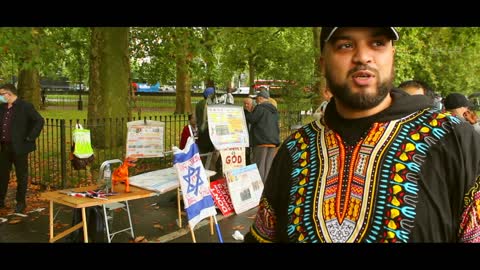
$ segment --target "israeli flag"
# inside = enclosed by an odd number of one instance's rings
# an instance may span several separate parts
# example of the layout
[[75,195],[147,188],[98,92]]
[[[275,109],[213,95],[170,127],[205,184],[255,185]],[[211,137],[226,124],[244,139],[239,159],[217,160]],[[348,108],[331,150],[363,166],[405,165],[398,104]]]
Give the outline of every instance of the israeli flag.
[[182,150],[176,147],[173,147],[174,156],[173,161],[181,187],[185,209],[187,215],[190,228],[194,228],[196,224],[206,217],[215,216],[216,212],[213,199],[209,187],[209,182],[199,154],[198,147],[195,143],[193,138],[189,136],[185,148]]

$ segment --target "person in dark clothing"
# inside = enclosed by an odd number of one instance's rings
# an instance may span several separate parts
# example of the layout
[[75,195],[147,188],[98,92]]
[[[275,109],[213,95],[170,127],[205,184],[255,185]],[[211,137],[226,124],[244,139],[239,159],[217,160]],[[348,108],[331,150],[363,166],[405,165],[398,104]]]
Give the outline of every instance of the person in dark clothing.
[[35,140],[39,136],[44,124],[44,120],[40,114],[36,111],[32,104],[17,98],[17,90],[13,84],[6,84],[0,87],[0,127],[1,127],[0,138],[0,208],[5,207],[5,202],[8,186],[11,167],[14,165],[17,179],[16,206],[15,212],[20,213],[24,213],[26,206],[26,196],[28,181],[28,154],[36,149]]
[[195,141],[196,142],[197,142],[198,136],[198,132],[195,114],[189,114],[188,116],[189,124],[185,126],[184,127],[182,131],[181,138],[179,146],[180,149],[184,149],[187,141],[189,137],[194,137]]
[[210,104],[214,104],[215,91],[213,87],[207,87],[203,93],[204,99],[198,102],[195,107],[195,116],[197,124],[198,132],[198,145],[200,154],[211,152],[215,150],[210,138],[208,129],[207,106]]
[[394,243],[417,242],[480,242],[480,209],[480,137],[470,125],[433,107],[431,101],[424,95],[409,95],[402,90],[393,88],[395,43],[399,36],[393,27],[378,28],[360,27],[323,27],[321,34],[321,65],[326,77],[327,85],[333,95],[322,118],[303,126],[288,137],[282,144],[273,162],[253,224],[245,238],[245,242],[336,242]]
[[250,125],[250,137],[253,142],[249,143],[253,146],[253,157],[254,161],[257,165],[259,172],[263,182],[266,181],[272,162],[276,152],[276,147],[280,144],[279,133],[280,135],[279,122],[279,113],[275,106],[268,101],[269,97],[268,91],[262,90],[257,94],[256,99],[257,104],[255,107],[245,106],[245,115],[247,123]]
[[434,91],[429,87],[424,82],[416,80],[409,80],[401,83],[398,87],[406,92],[411,95],[424,95],[430,98],[432,102],[434,102],[436,95]]
[[466,96],[460,93],[451,93],[445,97],[445,109],[453,115],[459,118],[461,121],[470,123],[474,128],[476,132],[480,134],[480,124],[478,121],[478,116],[473,108],[473,104],[466,98]]
[[444,109],[441,101],[441,98],[433,89],[428,86],[428,84],[422,81],[416,80],[409,80],[401,83],[398,87],[406,92],[411,95],[424,95],[428,97],[434,105],[436,107],[440,110]]
[[[252,140],[251,124],[247,123],[247,127],[249,136],[249,147],[246,147],[245,151],[246,159],[246,165],[248,165],[253,164],[254,160],[253,153],[253,147],[252,143],[253,139]],[[248,112],[253,111],[255,104],[254,105],[254,101],[251,97],[247,97],[243,99],[244,108],[245,112]]]
[[203,93],[204,99],[197,103],[195,109],[195,113],[198,131],[198,137],[197,144],[199,149],[199,153],[203,154],[211,152],[211,158],[210,165],[206,169],[212,170],[217,172],[216,176],[212,177],[212,179],[217,179],[222,174],[222,167],[220,155],[219,151],[215,149],[210,137],[208,123],[208,118],[207,109],[208,105],[216,104],[215,88],[211,87],[207,87]]

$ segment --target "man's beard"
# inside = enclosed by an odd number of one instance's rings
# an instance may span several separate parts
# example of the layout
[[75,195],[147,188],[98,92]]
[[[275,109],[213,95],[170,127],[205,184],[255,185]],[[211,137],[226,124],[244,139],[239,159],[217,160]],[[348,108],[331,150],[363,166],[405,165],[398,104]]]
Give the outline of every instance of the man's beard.
[[[389,93],[389,92],[392,87],[392,83],[394,76],[394,70],[392,67],[391,77],[387,80],[382,82],[378,81],[377,85],[377,89],[376,93],[372,94],[368,93],[354,93],[351,88],[349,88],[347,83],[342,84],[337,84],[333,82],[332,77],[333,77],[328,69],[326,69],[326,78],[327,84],[329,88],[335,99],[339,101],[346,106],[353,109],[360,110],[365,110],[373,108],[380,104],[385,98]],[[349,71],[348,76],[357,71],[362,70],[368,70],[371,72],[375,73],[376,78],[380,78],[378,72],[374,69],[364,66],[358,66],[353,69]]]

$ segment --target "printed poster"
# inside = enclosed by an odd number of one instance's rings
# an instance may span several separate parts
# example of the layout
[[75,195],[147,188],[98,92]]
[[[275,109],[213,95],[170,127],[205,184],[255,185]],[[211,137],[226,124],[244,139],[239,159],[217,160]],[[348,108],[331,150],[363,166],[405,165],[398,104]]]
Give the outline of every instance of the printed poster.
[[232,215],[234,212],[234,210],[231,198],[228,190],[228,186],[225,178],[220,178],[222,179],[217,179],[217,180],[210,183],[210,190],[214,200],[215,204],[220,210],[225,217]]
[[263,190],[264,186],[262,181],[256,164],[252,164],[245,167],[236,169],[226,173],[227,183],[230,195],[236,214],[239,214],[257,206],[258,206]]
[[207,112],[209,132],[211,140],[217,150],[235,147],[249,147],[249,139],[247,126],[243,108],[244,107],[231,105],[207,105]]
[[131,156],[139,158],[164,157],[164,129],[165,124],[163,122],[150,120],[139,120],[137,121],[132,121],[127,123],[127,133],[126,152],[126,156]]
[[224,173],[225,173],[233,169],[244,167],[245,167],[246,163],[245,158],[245,148],[243,147],[234,147],[232,148],[228,148],[220,150],[219,150],[222,161],[222,169]]

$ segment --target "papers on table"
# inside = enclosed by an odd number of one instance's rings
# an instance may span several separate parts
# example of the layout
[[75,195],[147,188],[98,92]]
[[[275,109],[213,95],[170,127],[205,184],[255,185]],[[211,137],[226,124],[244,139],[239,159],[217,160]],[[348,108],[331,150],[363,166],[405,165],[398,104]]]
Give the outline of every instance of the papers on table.
[[[161,194],[165,193],[179,187],[179,183],[176,170],[173,167],[144,173],[134,176],[129,177],[130,186],[131,185],[157,192]],[[207,177],[209,177],[215,174],[215,171],[206,170]]]

